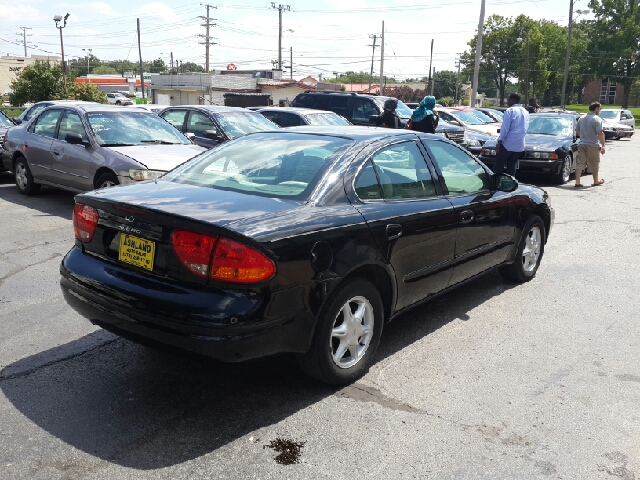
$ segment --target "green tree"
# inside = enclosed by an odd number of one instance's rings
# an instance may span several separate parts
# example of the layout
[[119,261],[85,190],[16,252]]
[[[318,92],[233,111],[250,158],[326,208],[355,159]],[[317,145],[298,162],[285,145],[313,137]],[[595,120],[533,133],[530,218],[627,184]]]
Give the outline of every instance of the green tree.
[[597,69],[598,73],[622,84],[624,89],[622,103],[623,108],[628,108],[631,89],[635,77],[640,76],[640,53],[639,49],[640,29],[640,6],[637,0],[590,0],[589,5],[595,15],[594,28],[591,33],[592,45],[591,53],[599,58]]
[[[432,81],[434,82],[434,91],[433,95],[437,98],[446,97],[456,97],[456,84],[458,76],[457,72],[444,70],[436,72]],[[458,84],[458,98],[461,98],[461,86]]]
[[204,73],[205,69],[200,65],[197,64],[193,62],[186,62],[182,64],[180,68],[182,72],[187,73],[193,72],[194,73]]
[[17,74],[15,79],[11,83],[12,92],[9,96],[10,101],[13,106],[21,106],[28,102],[35,102],[52,99],[57,97],[63,89],[62,80],[62,71],[60,65],[53,65],[48,62],[36,61],[36,62]]
[[117,75],[119,72],[114,68],[110,66],[106,65],[101,65],[94,68],[91,73],[97,75]]
[[107,102],[107,98],[105,92],[99,90],[96,85],[89,83],[73,83],[69,85],[65,94],[58,95],[57,99],[70,99],[94,102],[106,104]]
[[[544,43],[544,37],[541,31],[539,22],[535,21],[528,17],[521,15],[514,20],[513,26],[513,30],[518,36],[522,41],[517,43],[521,50],[515,53],[516,57],[514,61],[517,65],[517,73],[519,88],[520,92],[528,91],[530,97],[542,97],[548,88],[549,84],[549,77],[547,49]],[[527,49],[529,58],[528,73],[529,88],[525,89],[525,81],[527,78]],[[523,99],[527,103],[529,99]]]
[[[521,44],[516,39],[521,36],[522,32],[515,28],[513,19],[503,17],[499,15],[491,15],[484,24],[482,52],[480,64],[480,71],[494,82],[498,92],[500,105],[504,105],[505,89],[510,79],[517,78],[521,60]],[[473,75],[473,70],[477,40],[477,34],[468,44],[470,49],[462,54],[460,60],[465,67],[465,74]]]

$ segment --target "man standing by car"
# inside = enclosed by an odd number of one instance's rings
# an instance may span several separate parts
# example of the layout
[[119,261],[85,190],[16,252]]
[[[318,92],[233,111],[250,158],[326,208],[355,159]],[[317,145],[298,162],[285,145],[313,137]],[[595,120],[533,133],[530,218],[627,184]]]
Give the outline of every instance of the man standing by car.
[[529,113],[520,103],[521,98],[517,93],[513,93],[508,96],[507,102],[509,107],[505,112],[496,147],[496,161],[494,169],[494,173],[501,173],[505,172],[515,177],[517,163],[520,156],[524,151],[525,143],[525,137],[529,123]]
[[581,180],[582,171],[588,166],[590,172],[593,176],[593,186],[599,186],[604,183],[604,179],[599,179],[599,174],[600,154],[605,155],[605,137],[602,125],[602,120],[599,116],[601,108],[601,104],[597,102],[590,103],[588,114],[579,119],[576,128],[577,133],[580,137],[576,161],[575,179],[576,179],[575,187],[582,187]]

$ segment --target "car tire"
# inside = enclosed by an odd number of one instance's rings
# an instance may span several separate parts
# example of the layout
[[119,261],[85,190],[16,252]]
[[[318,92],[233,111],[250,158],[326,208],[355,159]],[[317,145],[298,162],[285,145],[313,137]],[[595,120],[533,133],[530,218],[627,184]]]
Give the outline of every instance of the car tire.
[[[309,375],[325,383],[335,385],[344,385],[354,382],[368,371],[379,344],[384,320],[384,311],[380,293],[373,284],[363,279],[355,278],[337,287],[333,295],[329,298],[318,319],[310,349],[304,354],[298,356],[300,366]],[[349,318],[345,317],[345,311],[351,311]]]
[[32,195],[37,193],[41,189],[41,184],[35,182],[25,157],[19,155],[14,164],[14,174],[16,185],[20,193],[24,195]]
[[553,176],[554,183],[562,185],[562,184],[566,184],[569,180],[572,172],[573,164],[573,160],[572,155],[568,154],[564,157],[562,167],[559,173]]
[[115,104],[120,106],[121,104],[121,100],[120,102],[119,100],[115,102]]
[[541,218],[536,215],[532,215],[526,223],[519,243],[515,261],[511,264],[500,267],[499,271],[502,276],[519,283],[527,282],[534,277],[540,264],[543,255],[546,236],[545,225]]
[[116,175],[110,172],[102,174],[96,181],[95,184],[96,189],[106,188],[114,186],[119,185],[119,181]]

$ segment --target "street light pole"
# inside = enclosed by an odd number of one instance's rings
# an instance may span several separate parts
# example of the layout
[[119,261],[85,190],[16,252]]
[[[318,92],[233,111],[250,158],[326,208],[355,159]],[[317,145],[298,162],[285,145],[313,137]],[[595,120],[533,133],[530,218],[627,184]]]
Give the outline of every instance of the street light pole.
[[92,51],[92,49],[87,49],[83,48],[82,50],[84,51],[88,51],[89,52],[87,56],[87,78],[89,74],[90,62],[90,58]]
[[[58,28],[60,32],[61,52],[62,62],[63,84],[66,92],[66,65],[64,57],[64,53],[63,36],[62,29],[67,25],[67,20],[70,15],[68,12],[63,18],[61,15],[55,15],[53,18],[57,28]],[[63,22],[62,26],[59,22]]]
[[476,103],[476,97],[477,93],[479,72],[481,52],[482,48],[482,41],[483,29],[485,10],[485,0],[481,0],[481,7],[478,28],[478,37],[475,58],[474,69],[474,73],[472,85],[472,89],[470,103],[469,107],[475,107]]

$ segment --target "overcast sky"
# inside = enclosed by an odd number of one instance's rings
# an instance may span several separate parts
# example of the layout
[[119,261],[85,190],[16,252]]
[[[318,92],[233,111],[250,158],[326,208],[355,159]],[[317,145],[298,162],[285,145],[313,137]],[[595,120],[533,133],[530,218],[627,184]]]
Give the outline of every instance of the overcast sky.
[[[395,0],[384,3],[364,0],[291,0],[291,11],[283,11],[283,65],[289,66],[289,48],[293,48],[294,79],[308,75],[330,77],[336,72],[369,70],[371,66],[372,42],[368,35],[380,34],[385,20],[385,74],[400,79],[427,75],[431,40],[435,40],[433,66],[438,70],[454,70],[456,55],[465,49],[477,26],[481,0],[446,0],[426,2],[422,0]],[[204,64],[204,45],[199,44],[205,31],[199,16],[206,16],[206,8],[199,3],[169,1],[145,3],[123,1],[75,3],[38,0],[0,1],[0,50],[1,54],[24,55],[19,27],[30,27],[28,42],[38,47],[29,49],[30,54],[60,53],[59,34],[52,19],[54,15],[71,13],[64,34],[66,59],[85,56],[83,49],[93,48],[93,54],[103,60],[126,59],[137,62],[136,17],[141,18],[142,54],[145,61],[160,57],[168,64],[171,51],[176,59]],[[240,69],[268,68],[277,57],[278,33],[278,13],[269,2],[258,0],[232,0],[227,4],[219,4],[210,12],[217,26],[211,29],[214,44],[210,54],[211,68],[223,69],[232,62]],[[566,25],[570,0],[487,0],[486,16],[496,13],[507,16],[516,16],[521,13],[537,19],[544,18]],[[381,50],[377,47],[374,72],[379,75]],[[588,9],[587,0],[577,0],[575,9]]]

